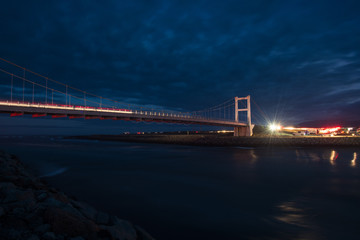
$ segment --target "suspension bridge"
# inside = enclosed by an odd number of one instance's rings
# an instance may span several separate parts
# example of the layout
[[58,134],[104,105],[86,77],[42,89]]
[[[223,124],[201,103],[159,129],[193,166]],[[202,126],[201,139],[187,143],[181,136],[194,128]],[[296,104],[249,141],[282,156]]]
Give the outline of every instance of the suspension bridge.
[[73,119],[78,118],[107,120],[105,119],[145,122],[156,122],[182,124],[192,124],[230,127],[234,127],[234,136],[252,136],[250,96],[242,97],[235,97],[215,106],[203,110],[186,112],[175,111],[159,107],[131,104],[96,95],[52,79],[27,69],[7,60],[0,58],[0,113],[10,114],[11,117],[21,116],[25,114],[29,114],[33,117],[41,117],[50,116],[53,118],[66,118]]

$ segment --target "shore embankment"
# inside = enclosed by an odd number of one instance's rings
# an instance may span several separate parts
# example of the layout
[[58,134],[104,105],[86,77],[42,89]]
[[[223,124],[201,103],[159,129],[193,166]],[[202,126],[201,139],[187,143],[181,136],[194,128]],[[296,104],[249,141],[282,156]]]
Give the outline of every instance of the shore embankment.
[[141,228],[129,222],[101,211],[95,209],[86,203],[78,201],[68,196],[62,192],[49,186],[42,180],[38,178],[28,169],[14,156],[0,151],[0,239],[13,240],[25,239],[32,240],[93,240],[97,239],[122,240],[152,240],[153,238]]
[[113,141],[148,143],[171,144],[202,146],[235,146],[252,147],[275,146],[280,146],[285,147],[289,146],[304,147],[331,147],[335,146],[348,147],[356,147],[360,146],[360,137],[354,137],[350,136],[346,137],[320,137],[316,136],[312,137],[297,137],[269,136],[236,137],[218,134],[200,135],[202,134],[187,135],[144,134],[143,135],[128,134],[130,135],[101,135],[79,136],[74,136],[69,138],[78,139]]

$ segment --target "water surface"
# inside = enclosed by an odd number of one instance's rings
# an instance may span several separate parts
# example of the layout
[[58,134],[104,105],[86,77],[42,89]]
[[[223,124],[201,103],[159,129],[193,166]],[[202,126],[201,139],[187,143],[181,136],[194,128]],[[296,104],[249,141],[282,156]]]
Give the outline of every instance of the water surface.
[[360,233],[358,220],[360,215],[360,182],[359,159],[360,149],[356,148],[251,148],[229,147],[199,147],[168,145],[67,140],[54,137],[0,137],[1,148],[18,156],[51,184],[70,195],[87,202],[99,209],[119,216],[141,226],[153,235],[157,240],[199,239],[357,239]]

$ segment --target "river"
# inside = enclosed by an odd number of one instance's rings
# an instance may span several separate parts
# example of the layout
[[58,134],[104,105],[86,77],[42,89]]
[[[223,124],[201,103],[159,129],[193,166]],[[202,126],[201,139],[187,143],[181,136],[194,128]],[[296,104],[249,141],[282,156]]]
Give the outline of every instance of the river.
[[157,240],[204,239],[210,240],[245,239],[357,239],[360,233],[359,223],[360,209],[360,148],[273,148],[209,147],[199,147],[171,145],[67,140],[57,137],[10,137],[2,136],[0,149],[16,155],[53,186],[68,194],[88,203],[99,209],[128,220],[144,228]]

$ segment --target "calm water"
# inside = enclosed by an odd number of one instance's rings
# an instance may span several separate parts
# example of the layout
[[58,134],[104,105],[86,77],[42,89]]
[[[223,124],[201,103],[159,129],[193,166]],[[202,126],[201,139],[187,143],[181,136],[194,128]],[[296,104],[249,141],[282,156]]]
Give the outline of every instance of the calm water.
[[127,143],[101,142],[63,140],[58,138],[10,138],[2,137],[0,148],[17,155],[54,186],[69,194],[87,202],[100,209],[119,216],[143,227],[158,240],[197,239],[357,239],[360,233],[360,148],[257,148],[253,149],[232,147],[199,147]]

